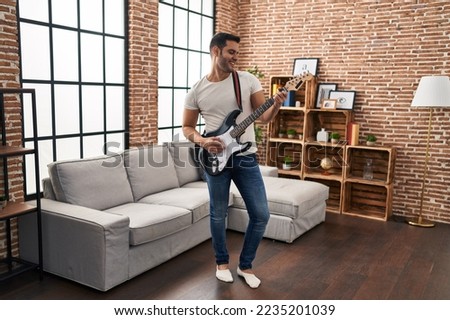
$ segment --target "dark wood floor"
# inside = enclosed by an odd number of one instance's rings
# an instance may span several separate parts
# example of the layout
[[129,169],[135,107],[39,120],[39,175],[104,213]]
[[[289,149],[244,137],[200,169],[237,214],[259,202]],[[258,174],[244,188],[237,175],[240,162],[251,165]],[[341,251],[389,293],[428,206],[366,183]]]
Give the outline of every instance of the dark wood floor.
[[214,274],[214,264],[211,247],[208,241],[160,266],[141,275],[105,293],[94,290],[46,273],[44,280],[39,282],[37,272],[29,272],[0,284],[0,299],[261,299],[314,299],[403,299],[450,299],[450,225],[440,224],[430,229],[413,227],[401,221],[382,222],[328,213],[326,221],[290,244],[264,239],[260,246],[254,268],[262,283],[259,289],[250,289],[235,273],[235,267],[242,241],[242,233],[229,232],[228,238],[235,283],[229,284],[217,281]]

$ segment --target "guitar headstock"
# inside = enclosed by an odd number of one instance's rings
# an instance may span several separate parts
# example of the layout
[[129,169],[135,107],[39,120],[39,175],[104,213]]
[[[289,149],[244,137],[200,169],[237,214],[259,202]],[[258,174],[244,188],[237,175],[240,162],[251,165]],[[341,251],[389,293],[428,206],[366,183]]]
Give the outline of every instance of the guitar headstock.
[[310,72],[306,71],[302,74],[300,74],[295,76],[285,84],[284,88],[288,91],[294,90],[295,91],[299,89],[303,84],[304,82],[313,78],[313,76]]

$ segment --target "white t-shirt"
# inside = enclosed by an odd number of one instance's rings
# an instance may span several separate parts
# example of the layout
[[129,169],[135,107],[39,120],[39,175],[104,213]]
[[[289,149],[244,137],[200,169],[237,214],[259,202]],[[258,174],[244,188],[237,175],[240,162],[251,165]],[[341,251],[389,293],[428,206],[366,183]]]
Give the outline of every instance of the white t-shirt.
[[[204,119],[205,123],[205,131],[208,133],[219,129],[227,116],[233,111],[239,108],[236,101],[232,73],[227,78],[219,82],[211,82],[205,76],[193,86],[186,96],[185,101],[185,109],[198,110]],[[251,99],[251,95],[259,91],[263,90],[260,81],[253,75],[244,71],[238,71],[241,90],[241,96],[243,112],[237,117],[236,122],[238,124],[252,113]],[[256,148],[254,127],[252,123],[240,137],[240,142],[252,142],[254,147],[251,150],[251,152],[256,152]]]

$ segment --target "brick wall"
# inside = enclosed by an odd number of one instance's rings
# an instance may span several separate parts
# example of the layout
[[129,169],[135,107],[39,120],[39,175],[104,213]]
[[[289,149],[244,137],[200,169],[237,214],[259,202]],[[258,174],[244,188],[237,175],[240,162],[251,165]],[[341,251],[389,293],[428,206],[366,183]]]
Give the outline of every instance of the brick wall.
[[[337,83],[340,90],[356,90],[355,119],[361,126],[361,136],[371,132],[378,136],[380,144],[398,147],[398,156],[396,165],[393,206],[394,215],[418,215],[424,161],[429,110],[409,107],[421,76],[435,74],[450,75],[449,53],[450,49],[450,4],[446,1],[346,1],[324,0],[320,1],[240,0],[238,6],[238,34],[242,37],[240,64],[241,70],[256,64],[267,75],[262,81],[267,93],[270,75],[291,74],[294,58],[305,57],[319,58],[319,81]],[[450,223],[450,139],[447,131],[450,127],[450,109],[437,109],[434,113],[431,139],[429,180],[424,206],[424,214],[431,219]]]
[[157,143],[158,119],[158,102],[157,98],[158,92],[158,84],[157,80],[158,74],[158,0],[147,1],[131,0],[129,2],[129,95],[129,117],[130,146],[136,146]]

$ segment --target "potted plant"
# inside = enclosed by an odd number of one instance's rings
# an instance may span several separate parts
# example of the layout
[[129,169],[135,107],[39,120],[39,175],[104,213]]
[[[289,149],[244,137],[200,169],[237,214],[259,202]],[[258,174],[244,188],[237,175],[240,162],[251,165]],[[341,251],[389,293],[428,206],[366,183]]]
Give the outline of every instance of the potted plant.
[[292,129],[288,129],[287,132],[288,138],[292,139],[295,138],[296,132],[296,130],[291,128]]
[[293,162],[293,160],[291,156],[285,156],[284,158],[283,165],[283,169],[286,170],[290,170]]
[[254,127],[255,137],[255,141],[258,145],[259,144],[262,142],[263,138],[263,131],[261,127],[255,125]]
[[372,134],[368,134],[366,137],[366,143],[368,146],[372,146],[375,145],[376,141],[377,141],[377,137],[376,136]]
[[259,70],[258,66],[255,66],[248,68],[246,71],[252,74],[259,79],[260,79],[264,78],[264,74]]
[[284,129],[280,128],[278,132],[278,136],[279,138],[283,138],[286,134],[286,131]]
[[340,138],[340,134],[337,132],[332,132],[330,136],[331,142],[331,143],[336,144],[338,143]]

